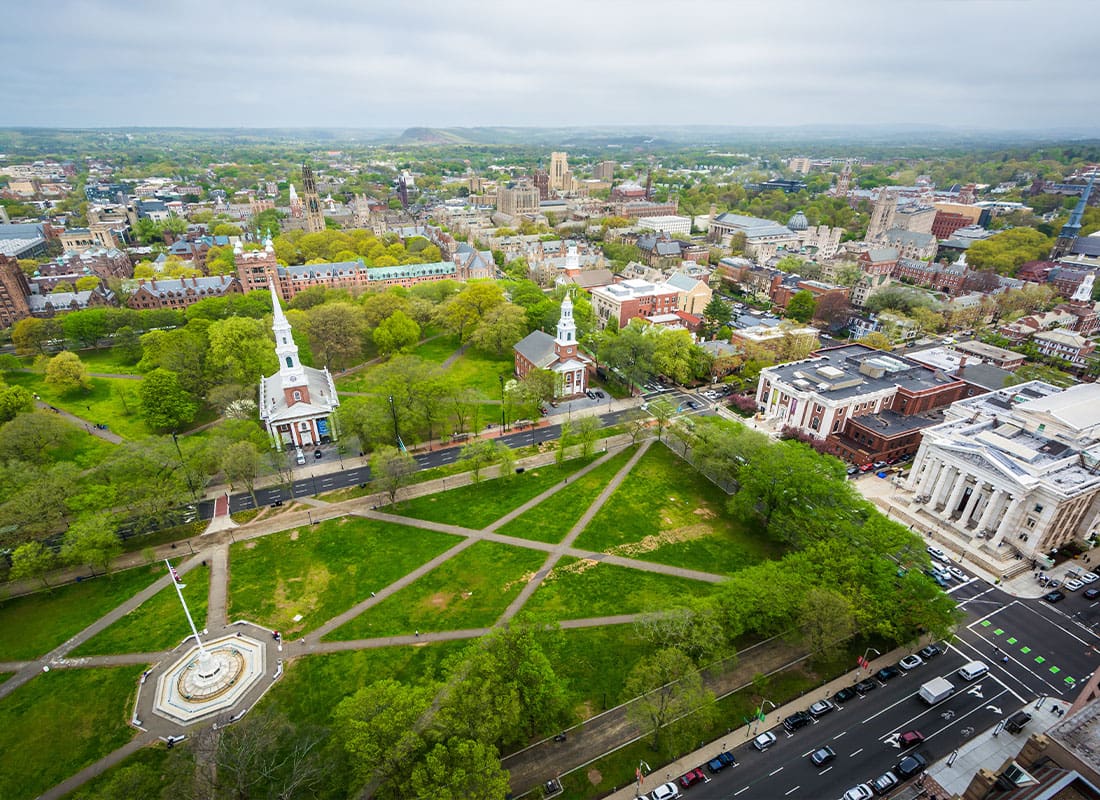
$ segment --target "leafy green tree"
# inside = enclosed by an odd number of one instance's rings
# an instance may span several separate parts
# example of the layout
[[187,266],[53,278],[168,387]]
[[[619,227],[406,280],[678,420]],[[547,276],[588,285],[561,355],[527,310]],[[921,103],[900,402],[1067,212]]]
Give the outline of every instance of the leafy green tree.
[[26,579],[41,580],[44,587],[50,587],[45,577],[55,565],[56,557],[53,550],[37,541],[23,543],[13,551],[11,557],[11,567],[8,579],[14,581]]
[[259,451],[251,441],[238,441],[228,446],[223,452],[221,460],[221,465],[232,489],[235,482],[243,484],[250,495],[254,506],[258,507],[258,503],[255,493],[255,482],[260,473],[262,465],[262,458]]
[[440,800],[496,800],[509,794],[509,774],[502,768],[499,757],[494,747],[483,742],[453,737],[434,745],[413,767],[409,782],[409,789],[413,797],[436,798]]
[[837,655],[845,642],[856,632],[854,616],[850,602],[844,595],[830,589],[814,587],[808,590],[804,596],[798,622],[803,642],[815,656],[823,661],[828,661]]
[[811,292],[807,290],[801,290],[793,295],[788,303],[785,315],[790,318],[804,323],[808,322],[813,318],[816,306],[816,302]]
[[388,355],[401,351],[407,351],[416,345],[420,338],[421,330],[419,325],[401,310],[396,310],[388,317],[380,322],[371,334],[380,354]]
[[657,337],[647,326],[635,320],[631,320],[627,325],[616,333],[609,334],[606,330],[600,339],[598,350],[600,360],[610,368],[619,372],[631,388],[644,382],[655,374],[654,359]]
[[41,411],[34,411],[17,415],[0,427],[0,450],[6,459],[42,464],[50,460],[50,451],[63,443],[73,428],[58,415]]
[[[713,718],[715,711],[713,694],[705,688],[700,675],[689,656],[676,648],[665,648],[638,661],[628,676],[624,686],[625,696],[639,698],[627,706],[627,716],[644,727],[650,736],[651,747],[658,752],[668,752],[686,732],[696,730],[705,723],[702,717]],[[681,719],[694,712],[695,716],[689,720]]]
[[468,284],[460,293],[450,298],[440,306],[436,314],[436,320],[440,325],[463,341],[467,341],[481,323],[492,310],[505,302],[502,288],[494,282],[481,281]]
[[665,398],[661,398],[649,403],[649,412],[656,420],[658,432],[658,440],[663,441],[663,432],[668,426],[677,409]]
[[476,484],[480,482],[482,470],[498,461],[497,452],[497,441],[486,439],[467,442],[462,448],[458,460],[472,473],[472,481]]
[[6,386],[0,380],[0,424],[8,422],[21,412],[30,411],[34,409],[34,399],[31,391],[19,386]]
[[62,336],[61,322],[56,319],[41,319],[33,317],[27,317],[16,322],[12,329],[12,338],[17,354],[24,355],[41,354],[47,352],[50,344]]
[[372,481],[388,495],[391,505],[395,504],[399,491],[411,481],[418,468],[417,462],[410,454],[399,450],[395,447],[385,446],[375,450],[371,457],[371,469]]
[[733,648],[727,640],[727,633],[718,607],[708,600],[639,615],[633,626],[639,636],[657,649],[675,648],[689,655],[696,664],[702,665],[729,654]]
[[64,537],[61,552],[62,560],[71,565],[86,565],[99,568],[106,572],[114,558],[122,552],[122,544],[105,514],[99,514],[75,520],[70,526]]
[[859,339],[859,343],[878,350],[891,351],[893,348],[893,344],[889,338],[883,332],[875,331]]
[[75,341],[83,347],[98,347],[99,343],[108,333],[107,310],[103,308],[92,308],[68,313],[62,317],[62,329],[67,338]]
[[693,341],[691,334],[685,330],[662,330],[656,333],[652,358],[653,368],[660,374],[679,384],[685,384],[694,379],[703,377],[709,372],[710,362],[709,355]]
[[261,376],[275,372],[278,366],[268,325],[257,319],[232,317],[211,323],[207,332],[209,347],[207,363],[215,366],[215,370],[221,380],[228,379],[241,384],[256,384]]
[[718,295],[714,295],[708,303],[703,312],[703,317],[705,328],[708,334],[715,332],[722,326],[728,324],[732,311],[732,307],[721,299]]
[[600,432],[600,424],[598,418],[594,416],[585,416],[576,422],[576,433],[581,445],[581,455],[585,458],[591,456]]
[[116,508],[138,527],[161,525],[166,522],[172,510],[189,501],[190,493],[187,481],[190,476],[193,486],[203,485],[205,478],[196,481],[196,476],[191,475],[181,461],[171,438],[167,436],[150,436],[138,441],[126,442],[116,447],[96,469],[91,478],[100,494],[99,508]]
[[143,416],[151,429],[157,431],[177,431],[192,422],[198,410],[198,405],[191,396],[180,384],[179,376],[168,370],[157,368],[147,374],[140,385],[140,396]]
[[131,365],[139,362],[143,354],[140,338],[134,329],[127,325],[121,327],[116,330],[113,338],[114,352],[124,364]]
[[312,307],[306,314],[307,330],[312,354],[328,369],[343,368],[359,360],[362,354],[362,334],[364,327],[362,308],[349,302],[334,302]]
[[47,362],[45,373],[45,381],[48,386],[62,393],[69,393],[78,390],[89,391],[92,386],[92,381],[87,368],[76,354],[69,351],[62,351]]
[[1053,239],[1036,230],[1029,228],[1015,228],[994,235],[986,239],[977,241],[967,250],[967,262],[971,269],[980,270],[991,269],[1002,275],[1013,275],[1024,262],[1046,258],[1053,244]]
[[525,310],[519,306],[509,303],[503,303],[491,309],[483,318],[470,339],[471,343],[478,348],[500,355],[511,352],[512,347],[528,333]]

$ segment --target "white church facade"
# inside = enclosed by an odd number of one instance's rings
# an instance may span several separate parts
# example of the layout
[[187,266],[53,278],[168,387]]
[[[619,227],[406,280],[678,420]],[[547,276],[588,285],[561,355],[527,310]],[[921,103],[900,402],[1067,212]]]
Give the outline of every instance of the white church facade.
[[561,313],[554,338],[542,331],[534,331],[514,346],[515,368],[516,375],[521,379],[533,369],[553,370],[557,377],[557,396],[566,399],[584,395],[588,388],[588,371],[593,365],[592,359],[579,351],[571,299],[567,293],[562,303]]

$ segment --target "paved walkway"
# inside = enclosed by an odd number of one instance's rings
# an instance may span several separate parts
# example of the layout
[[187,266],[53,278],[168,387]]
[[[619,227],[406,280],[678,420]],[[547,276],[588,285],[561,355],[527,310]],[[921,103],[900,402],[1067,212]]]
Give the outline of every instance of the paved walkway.
[[110,443],[119,444],[123,442],[122,437],[106,429],[97,428],[95,423],[54,406],[37,399],[34,403],[38,409],[52,412],[78,427],[84,427],[87,433]]

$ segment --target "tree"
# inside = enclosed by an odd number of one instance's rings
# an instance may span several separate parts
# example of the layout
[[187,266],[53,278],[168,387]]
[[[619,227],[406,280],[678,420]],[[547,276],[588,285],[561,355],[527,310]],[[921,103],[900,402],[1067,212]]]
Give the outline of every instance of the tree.
[[732,307],[718,296],[714,294],[703,311],[703,318],[706,331],[708,335],[717,331],[720,327],[729,323],[732,311]]
[[994,235],[984,240],[975,241],[966,252],[966,260],[972,270],[993,270],[1002,275],[1013,275],[1024,262],[1046,258],[1053,244],[1053,239],[1032,228],[1015,228]]
[[649,416],[640,410],[635,410],[628,414],[626,421],[627,425],[627,432],[631,437],[631,441],[632,445],[636,445],[639,439],[648,432],[649,426]]
[[371,456],[371,473],[373,482],[388,495],[391,505],[395,504],[398,492],[410,482],[418,467],[414,458],[407,453],[390,446],[379,447]]
[[194,418],[198,410],[198,405],[187,391],[181,385],[177,374],[165,369],[157,368],[147,374],[141,384],[140,393],[143,416],[151,429],[157,431],[176,431],[190,423]]
[[421,332],[420,326],[402,311],[396,310],[389,317],[379,323],[372,333],[373,341],[382,355],[390,355],[396,352],[409,350],[419,341]]
[[859,339],[859,343],[878,350],[891,351],[893,348],[893,344],[889,338],[883,332],[875,331]]
[[785,314],[788,317],[804,323],[808,322],[813,318],[816,302],[811,292],[807,290],[801,290],[793,295],[788,303]]
[[219,378],[243,384],[256,384],[261,376],[275,372],[278,366],[270,334],[270,327],[260,320],[240,317],[233,317],[211,323],[207,331],[209,346],[206,358],[208,364],[214,365]]
[[471,471],[473,484],[479,484],[481,477],[481,470],[497,461],[497,442],[486,439],[468,442],[463,446],[459,456],[459,461]]
[[313,356],[322,362],[327,369],[342,368],[359,359],[362,353],[362,343],[361,336],[364,326],[362,309],[349,302],[333,302],[313,307],[306,313],[307,331]]
[[438,323],[464,341],[468,340],[490,311],[505,302],[502,288],[494,282],[481,281],[468,284],[459,294],[453,296],[441,305],[435,315]]
[[12,329],[12,340],[19,355],[27,355],[45,353],[50,345],[62,335],[60,320],[54,319],[41,319],[33,317],[27,317],[16,322]]
[[632,390],[635,385],[643,383],[655,373],[654,358],[656,347],[657,334],[644,324],[636,320],[631,320],[627,325],[616,333],[609,333],[605,328],[604,335],[600,336],[598,351],[600,360],[613,370],[619,372]]
[[483,742],[452,737],[443,743],[438,743],[413,765],[408,787],[412,796],[442,800],[495,800],[508,794],[509,786],[509,774],[502,768],[499,757],[494,747]]
[[570,445],[573,437],[572,424],[568,420],[560,424],[560,431],[555,452],[555,463],[560,467],[564,462],[568,446]]
[[45,372],[45,381],[47,385],[62,393],[69,393],[80,389],[87,391],[91,389],[93,383],[87,369],[76,354],[68,351],[62,351],[48,361]]
[[652,360],[654,370],[678,384],[685,384],[708,373],[711,362],[709,355],[693,341],[692,335],[687,330],[670,330],[660,329],[655,336]]
[[470,338],[471,343],[481,349],[500,355],[511,352],[513,346],[528,333],[526,311],[520,306],[510,303],[503,303],[491,309],[484,317]]
[[37,541],[24,543],[15,549],[11,556],[11,568],[9,574],[9,580],[37,579],[42,581],[44,587],[50,587],[45,577],[54,566],[56,558],[53,550]]
[[254,506],[258,507],[258,503],[255,493],[255,482],[260,472],[262,461],[260,452],[251,441],[239,441],[232,444],[223,451],[221,462],[221,467],[230,483],[232,489],[235,482],[243,483],[250,495]]
[[103,308],[92,308],[70,312],[64,315],[61,321],[64,334],[68,339],[74,340],[83,347],[98,347],[100,340],[108,334],[107,315],[107,310]]
[[814,308],[814,318],[822,321],[832,326],[840,325],[846,322],[851,312],[847,298],[839,293],[830,292],[825,294],[818,299]]
[[114,352],[124,364],[130,365],[138,363],[142,356],[142,349],[139,336],[131,326],[125,325],[116,330],[113,338]]
[[64,537],[61,552],[62,560],[71,565],[88,565],[92,567],[99,567],[106,573],[111,562],[122,550],[122,544],[106,516],[102,513],[77,520],[70,526]]
[[658,440],[662,441],[663,433],[676,411],[675,407],[667,399],[661,398],[649,403],[649,413],[656,419],[658,431]]
[[62,444],[73,428],[56,414],[34,411],[17,415],[9,421],[0,426],[0,451],[6,459],[42,464],[50,460],[50,450]]
[[712,603],[706,601],[640,615],[634,623],[635,630],[641,638],[653,645],[655,649],[675,648],[689,655],[696,664],[703,665],[728,652],[729,648],[726,631],[718,608]]
[[627,716],[645,728],[651,736],[653,750],[662,751],[662,744],[669,743],[665,750],[672,750],[673,743],[685,729],[693,732],[704,724],[697,715],[688,720],[681,719],[694,712],[714,715],[714,695],[704,687],[701,677],[689,656],[676,648],[664,648],[639,661],[628,676],[624,686],[625,695],[638,698],[627,706]]
[[497,453],[500,477],[507,482],[515,479],[515,466],[517,459],[515,451],[511,448],[507,446],[501,446],[497,448]]
[[835,656],[843,645],[856,631],[851,604],[845,596],[829,589],[813,587],[808,590],[804,597],[799,617],[799,626],[803,641],[811,652],[823,661],[827,661]]
[[15,418],[20,412],[31,411],[34,407],[34,397],[30,391],[20,386],[6,386],[0,381],[0,423],[5,423]]
[[576,432],[581,444],[581,455],[585,458],[589,457],[592,453],[595,443],[598,438],[600,430],[600,424],[598,419],[594,416],[584,416],[576,424]]

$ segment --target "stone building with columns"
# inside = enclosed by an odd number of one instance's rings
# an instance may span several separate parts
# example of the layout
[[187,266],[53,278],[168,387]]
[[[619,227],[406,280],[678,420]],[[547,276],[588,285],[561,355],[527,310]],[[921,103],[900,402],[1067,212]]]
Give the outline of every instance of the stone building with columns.
[[965,543],[978,545],[1004,559],[1008,554],[1034,560],[1074,540],[1083,540],[1095,533],[1100,525],[1100,404],[1100,384],[1081,384],[1063,390],[1037,380],[953,403],[945,412],[945,422],[927,429],[906,484],[913,493],[912,509],[928,516]]

